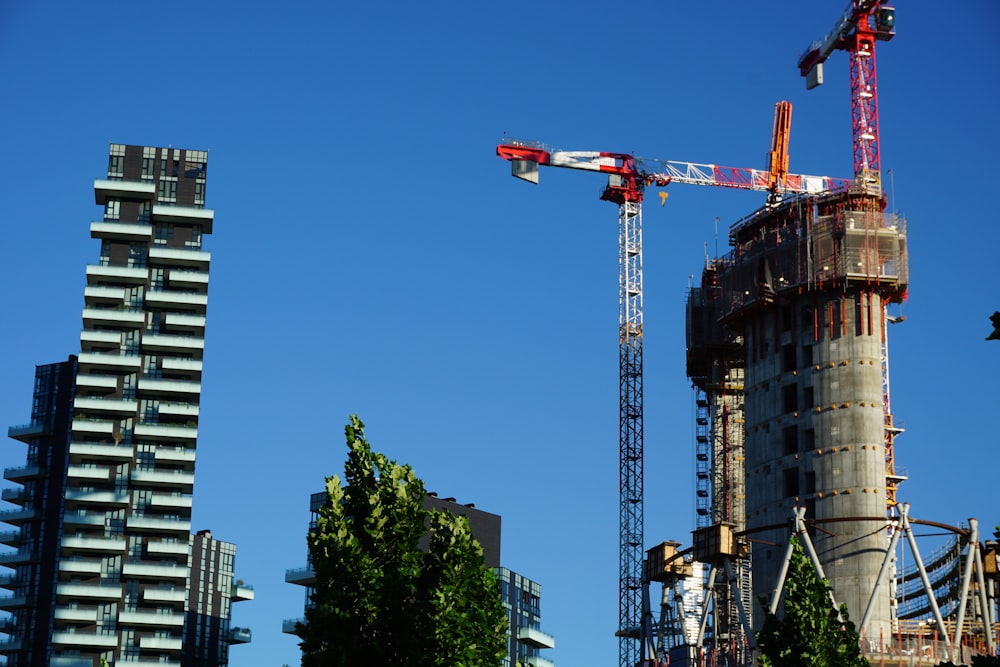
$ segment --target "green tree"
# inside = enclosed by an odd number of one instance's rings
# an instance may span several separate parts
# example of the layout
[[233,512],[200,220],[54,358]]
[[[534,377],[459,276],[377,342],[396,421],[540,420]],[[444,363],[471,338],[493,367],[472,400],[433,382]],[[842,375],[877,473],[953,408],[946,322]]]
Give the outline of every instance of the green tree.
[[[854,625],[849,619],[846,605],[841,605],[839,613],[830,598],[830,586],[827,580],[821,579],[796,538],[792,537],[793,550],[785,585],[784,614],[781,620],[767,611],[763,625],[756,638],[761,651],[760,664],[764,667],[867,667],[870,663],[860,654],[859,637]],[[767,604],[762,600],[762,606],[767,610]]]
[[313,605],[306,610],[306,622],[297,626],[296,633],[301,639],[303,667],[327,667],[368,665],[379,667],[439,666],[474,667],[497,665],[506,653],[507,617],[493,573],[484,565],[482,548],[472,535],[466,517],[424,508],[425,488],[409,465],[401,465],[370,449],[361,420],[353,415],[345,429],[348,450],[343,479],[335,475],[326,479],[326,501],[308,538],[311,561],[316,577]]

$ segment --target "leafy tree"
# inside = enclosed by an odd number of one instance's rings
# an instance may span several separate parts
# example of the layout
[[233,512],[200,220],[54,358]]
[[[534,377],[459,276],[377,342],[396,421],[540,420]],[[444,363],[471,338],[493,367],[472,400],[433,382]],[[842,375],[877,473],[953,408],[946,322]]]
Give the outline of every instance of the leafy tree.
[[839,612],[831,602],[829,582],[819,577],[797,539],[792,537],[793,551],[785,584],[784,615],[781,620],[767,610],[767,604],[762,600],[766,615],[762,628],[756,638],[761,650],[760,664],[764,667],[866,667],[870,664],[861,654],[858,634],[853,623],[849,619],[846,605],[841,605]]
[[303,653],[302,667],[327,667],[369,665],[374,667],[497,666],[506,653],[507,617],[493,573],[484,565],[482,548],[472,536],[466,517],[424,508],[425,488],[409,465],[401,465],[370,449],[361,420],[353,415],[345,429],[348,450],[343,481],[336,475],[326,479],[326,501],[308,538],[311,561],[316,577],[313,605],[306,610],[306,622],[296,627]]

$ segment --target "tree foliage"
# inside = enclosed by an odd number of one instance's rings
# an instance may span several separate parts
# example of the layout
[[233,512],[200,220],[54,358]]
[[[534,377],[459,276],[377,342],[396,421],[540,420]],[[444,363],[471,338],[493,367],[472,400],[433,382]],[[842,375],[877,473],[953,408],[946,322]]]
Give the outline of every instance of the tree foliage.
[[345,429],[348,451],[343,480],[335,475],[326,479],[326,501],[308,538],[311,562],[317,577],[311,605],[306,611],[306,623],[296,626],[303,654],[302,667],[370,665],[374,667],[458,666],[473,667],[497,665],[506,653],[507,618],[494,574],[484,565],[482,548],[473,537],[466,518],[445,512],[424,509],[425,488],[409,465],[401,465],[370,449],[361,420],[354,415]]
[[792,537],[793,551],[784,588],[785,593],[783,618],[779,620],[776,615],[769,612],[766,602],[762,601],[766,614],[763,626],[756,638],[761,651],[760,664],[764,667],[866,667],[870,664],[861,654],[858,634],[853,623],[849,619],[846,605],[841,605],[839,612],[830,600],[830,582],[820,578],[798,541]]

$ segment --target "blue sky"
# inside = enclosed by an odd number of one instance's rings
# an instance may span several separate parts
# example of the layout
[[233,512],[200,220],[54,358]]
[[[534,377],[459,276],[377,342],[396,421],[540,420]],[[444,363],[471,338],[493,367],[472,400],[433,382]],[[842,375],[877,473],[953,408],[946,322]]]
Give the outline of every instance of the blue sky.
[[[647,157],[765,168],[774,102],[792,101],[791,171],[849,178],[852,170],[847,57],[838,52],[826,67],[826,85],[807,93],[795,66],[798,53],[831,28],[846,2],[792,0],[639,4],[627,9],[597,2],[418,3],[104,2],[50,4],[10,0],[0,5],[5,243],[0,275],[4,314],[0,337],[0,425],[22,424],[29,419],[33,367],[78,352],[84,268],[99,252],[87,229],[98,214],[90,183],[104,174],[108,142],[210,149],[207,204],[216,210],[215,233],[205,242],[213,257],[193,527],[238,544],[237,573],[256,587],[257,600],[235,606],[234,623],[253,628],[253,644],[232,650],[234,667],[298,664],[296,640],[280,633],[282,619],[302,614],[302,589],[283,583],[284,569],[304,565],[308,495],[343,466],[343,426],[351,412],[362,415],[375,448],[413,466],[431,489],[503,516],[504,565],[542,583],[544,628],[558,639],[549,657],[562,666],[612,664],[617,658],[617,236],[615,207],[599,200],[599,175],[543,169],[538,187],[515,180],[493,150],[505,132],[565,149],[631,152]],[[988,315],[1000,306],[996,278],[1000,237],[995,214],[1000,4],[974,0],[947,11],[927,1],[897,3],[897,37],[878,51],[883,169],[892,168],[894,205],[909,217],[911,295],[890,343],[893,407],[907,432],[897,439],[897,464],[911,475],[900,491],[915,517],[954,523],[978,516],[988,527],[1000,521],[995,495],[1000,343],[986,343]],[[645,352],[646,542],[688,541],[694,518],[693,396],[684,372],[684,303],[689,275],[699,273],[706,252],[725,251],[727,225],[764,203],[759,194],[675,185],[665,207],[652,195],[645,208]],[[0,451],[0,466],[22,465],[25,446],[10,440]]]

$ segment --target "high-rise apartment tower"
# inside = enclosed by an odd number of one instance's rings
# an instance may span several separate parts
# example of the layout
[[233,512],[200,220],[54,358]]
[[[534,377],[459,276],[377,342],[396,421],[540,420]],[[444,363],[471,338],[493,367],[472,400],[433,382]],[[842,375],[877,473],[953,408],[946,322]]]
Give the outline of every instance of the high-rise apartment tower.
[[[180,667],[195,665],[184,645],[186,612],[194,607],[187,583],[192,580],[192,547],[202,544],[190,535],[210,254],[202,249],[202,238],[212,232],[214,213],[205,207],[207,152],[112,144],[106,178],[94,181],[95,202],[103,208],[102,220],[90,223],[91,236],[100,241],[99,263],[87,266],[80,353],[65,362],[37,367],[31,423],[9,429],[9,436],[28,445],[27,466],[5,469],[4,478],[21,486],[3,490],[3,499],[19,505],[0,516],[15,527],[2,540],[17,551],[0,555],[0,564],[15,570],[0,581],[14,595],[0,599],[0,608],[11,613],[0,625],[10,638],[0,646],[9,666],[96,667],[103,658],[113,666],[152,662]],[[197,560],[196,582],[216,577],[215,560]],[[226,645],[215,664],[227,664]],[[225,586],[232,587],[230,558]],[[246,587],[235,599],[247,598]]]

